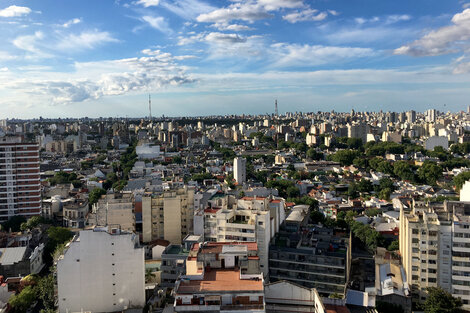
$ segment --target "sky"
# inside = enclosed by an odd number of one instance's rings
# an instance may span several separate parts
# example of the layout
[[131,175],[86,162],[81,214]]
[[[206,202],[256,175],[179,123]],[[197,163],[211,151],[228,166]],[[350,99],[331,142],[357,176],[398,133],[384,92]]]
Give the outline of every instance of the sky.
[[446,111],[465,111],[470,102],[470,2],[455,0],[239,0],[36,0],[20,1],[0,0],[0,118],[73,117],[139,117],[148,115],[148,96],[152,96],[152,116],[187,116],[274,113],[274,100],[278,100],[279,112],[355,111],[423,111],[430,108]]

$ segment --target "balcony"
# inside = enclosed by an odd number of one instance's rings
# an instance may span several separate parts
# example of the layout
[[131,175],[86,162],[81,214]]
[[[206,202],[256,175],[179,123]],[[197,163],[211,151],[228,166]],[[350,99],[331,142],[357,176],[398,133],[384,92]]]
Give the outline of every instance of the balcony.
[[190,312],[197,311],[202,311],[200,312],[209,311],[220,311],[221,307],[218,305],[182,305],[176,304],[174,307],[175,312],[187,312],[192,311]]
[[240,304],[238,305],[221,305],[220,308],[221,311],[225,310],[226,311],[242,310],[244,311],[249,310],[258,311],[262,311],[265,309],[263,304]]

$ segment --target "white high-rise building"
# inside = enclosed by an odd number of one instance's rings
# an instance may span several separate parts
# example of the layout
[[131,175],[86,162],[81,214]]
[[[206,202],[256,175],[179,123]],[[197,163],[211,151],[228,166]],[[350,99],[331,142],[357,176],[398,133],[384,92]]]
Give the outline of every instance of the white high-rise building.
[[242,184],[247,181],[246,180],[246,159],[244,158],[236,157],[233,162],[234,166],[233,168],[234,174],[234,178],[238,184]]
[[122,232],[118,229],[109,229],[105,226],[88,230],[83,230],[67,245],[63,255],[58,258],[57,266],[58,300],[60,313],[71,312],[119,312],[132,308],[142,308],[145,304],[145,276],[144,249],[139,246],[138,236],[132,233]]
[[470,201],[470,181],[466,181],[462,187],[460,191],[460,201]]
[[418,301],[424,301],[427,296],[426,288],[438,286],[462,299],[464,309],[470,309],[470,247],[468,243],[470,236],[470,202],[448,201],[443,204],[431,205],[420,202],[414,202],[412,212],[405,213],[402,207],[400,215],[400,235],[399,242],[403,265],[413,297]]

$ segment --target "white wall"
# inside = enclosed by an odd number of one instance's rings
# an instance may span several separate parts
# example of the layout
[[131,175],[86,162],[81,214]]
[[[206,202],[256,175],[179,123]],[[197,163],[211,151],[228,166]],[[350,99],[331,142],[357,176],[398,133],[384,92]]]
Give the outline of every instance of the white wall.
[[460,191],[460,201],[470,201],[470,181],[466,181],[462,187]]
[[57,267],[59,312],[79,312],[83,311],[102,312],[113,312],[132,307],[143,307],[145,303],[145,277],[144,254],[143,248],[134,248],[136,238],[134,234],[128,234],[112,235],[104,231],[85,230],[80,232],[79,239],[71,242],[63,257],[58,260]]

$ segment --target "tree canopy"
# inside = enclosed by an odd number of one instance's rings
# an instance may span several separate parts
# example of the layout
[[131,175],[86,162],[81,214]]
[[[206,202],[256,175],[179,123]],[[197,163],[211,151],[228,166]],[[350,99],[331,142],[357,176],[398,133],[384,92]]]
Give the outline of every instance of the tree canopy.
[[450,293],[439,287],[430,287],[426,290],[428,291],[428,296],[424,304],[424,313],[454,313],[459,312],[462,305],[462,299],[453,297]]

